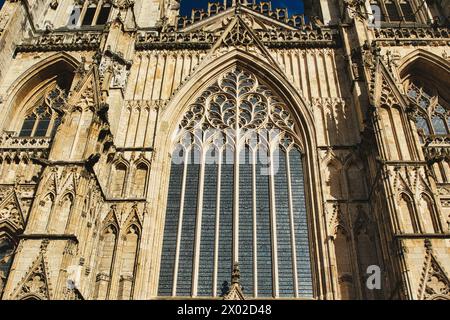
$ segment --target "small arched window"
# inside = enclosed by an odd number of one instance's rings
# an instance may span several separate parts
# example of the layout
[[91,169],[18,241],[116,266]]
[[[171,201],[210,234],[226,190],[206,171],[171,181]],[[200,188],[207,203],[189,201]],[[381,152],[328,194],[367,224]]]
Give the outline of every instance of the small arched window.
[[54,110],[61,107],[65,102],[66,93],[57,86],[41,97],[27,113],[22,124],[19,134],[20,137],[53,137],[57,129],[61,122],[61,115]]
[[407,94],[410,100],[417,106],[418,114],[416,117],[416,125],[420,135],[445,135],[450,133],[450,109],[448,108],[448,104],[439,94],[437,90],[431,90],[422,85],[418,80],[414,82],[410,82],[407,87]]

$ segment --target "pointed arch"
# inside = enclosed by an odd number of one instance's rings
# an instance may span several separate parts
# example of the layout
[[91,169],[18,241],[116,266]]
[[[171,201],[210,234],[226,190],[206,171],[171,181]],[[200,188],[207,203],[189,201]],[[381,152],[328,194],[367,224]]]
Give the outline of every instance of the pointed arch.
[[122,260],[120,276],[119,293],[119,300],[128,300],[132,298],[133,291],[134,287],[137,263],[141,233],[141,229],[139,225],[135,223],[131,223],[128,227],[125,232],[123,245],[122,252]]
[[[205,61],[184,84],[175,93],[170,101],[164,107],[161,112],[161,119],[158,125],[160,130],[165,133],[155,143],[155,149],[157,148],[161,151],[155,155],[154,164],[162,168],[161,173],[153,172],[158,177],[152,177],[162,182],[158,187],[162,193],[160,197],[162,201],[157,210],[157,225],[163,229],[165,225],[173,229],[174,223],[165,224],[165,206],[173,204],[165,201],[172,196],[167,194],[169,178],[167,174],[171,171],[167,155],[172,154],[172,148],[178,141],[180,132],[179,125],[184,116],[188,114],[196,100],[206,91],[218,81],[222,75],[228,74],[237,69],[247,72],[252,75],[271,90],[277,98],[279,102],[286,106],[286,113],[290,113],[295,128],[294,130],[298,144],[298,154],[293,155],[291,161],[296,161],[295,174],[302,178],[293,180],[294,187],[299,189],[299,207],[295,209],[302,212],[295,219],[301,219],[301,230],[296,230],[296,237],[304,241],[305,250],[301,259],[305,260],[307,255],[309,256],[310,242],[306,239],[302,238],[302,234],[310,229],[314,229],[317,222],[314,220],[319,207],[321,193],[316,190],[317,184],[309,181],[314,181],[318,175],[316,163],[317,157],[315,146],[316,142],[314,132],[315,125],[312,116],[305,103],[296,90],[281,72],[268,65],[267,61],[238,50],[235,50],[222,56],[217,57],[215,61]],[[164,290],[159,295],[189,295],[191,282],[198,281],[198,262],[194,262],[193,266],[188,266],[191,274],[194,269],[194,278],[190,280],[183,277],[183,282],[190,282],[182,288],[176,287],[175,282],[171,280],[172,275],[167,275],[167,271],[176,273],[181,271],[174,267],[172,257],[161,258],[163,266],[159,265],[160,261],[156,261],[156,270],[160,270],[160,283],[159,288]],[[221,199],[226,195],[232,196],[234,179],[232,165],[231,171],[227,173],[228,168],[224,167],[221,173],[217,175],[222,181],[216,185],[221,189],[216,194]],[[226,212],[233,212],[231,197],[224,202],[218,200],[217,205],[221,204],[218,213],[219,224],[227,226],[225,219],[230,215]],[[231,271],[230,267],[217,270],[218,280],[208,291],[207,296],[213,291],[219,294],[223,279],[227,279]],[[307,271],[305,277],[297,280],[304,291],[298,291],[298,295],[313,296],[313,287],[311,279],[308,280]],[[268,219],[265,234],[276,233],[275,229],[271,231],[270,218],[270,207],[267,195],[267,203],[260,204],[264,210],[257,219]],[[233,255],[232,248],[219,249],[218,261],[224,261],[224,266],[231,266],[232,262],[227,255]],[[258,266],[260,274],[266,272],[271,278],[275,269],[270,266],[271,257],[261,257],[260,262],[267,258],[268,263],[264,266]],[[185,185],[185,181],[191,181],[190,176],[191,172],[181,167],[177,178],[181,178],[180,185]],[[169,208],[173,219],[190,219],[178,208]],[[263,288],[262,296],[272,296],[272,285],[262,284],[261,279],[269,279],[261,276],[259,288]],[[175,256],[176,252],[188,252],[183,248],[178,248],[176,242],[171,242],[170,252]],[[309,263],[296,265],[303,270],[310,270],[316,266]],[[232,237],[233,230],[231,227],[224,232],[220,231],[219,239],[223,234]],[[270,180],[267,175],[260,183],[269,187]],[[305,191],[309,195],[320,195],[311,199],[302,195]],[[163,246],[163,236],[158,240],[160,251]],[[187,126],[191,120],[195,123],[196,119],[185,118]],[[197,193],[187,195],[200,200]],[[239,150],[233,153],[233,157],[239,158]],[[279,139],[289,145],[289,139]],[[171,234],[176,238],[179,231],[175,230],[175,235]],[[175,181],[175,177],[170,176],[170,181]],[[271,246],[270,237],[266,245]],[[194,243],[200,243],[200,236]],[[272,146],[268,150],[271,156]],[[169,246],[169,234],[166,242]],[[274,257],[273,261],[278,261],[278,258]],[[193,111],[194,118],[198,115]],[[197,104],[201,108],[202,102]],[[278,281],[274,275],[274,282]],[[199,188],[203,188],[199,182]],[[271,212],[275,212],[274,206]],[[180,236],[183,237],[183,229]],[[313,237],[319,237],[316,233]],[[227,243],[226,239],[221,243]],[[254,130],[249,127],[249,131]],[[201,222],[197,222],[198,227]],[[194,295],[199,294],[195,291]],[[176,270],[167,270],[172,268]]]
[[66,230],[71,212],[73,207],[74,201],[74,197],[72,192],[66,192],[60,199],[58,206],[58,210],[55,211],[56,215],[55,219],[53,219],[53,223],[56,225],[50,227],[58,234],[64,234]]
[[436,233],[440,232],[440,224],[436,212],[434,202],[428,193],[422,192],[419,197],[419,213],[422,219],[422,232],[427,233]]
[[110,223],[104,227],[101,237],[101,251],[99,257],[96,278],[95,295],[95,299],[103,300],[109,298],[109,293],[111,286],[111,278],[112,278],[115,255],[117,247],[118,233],[119,231],[117,227],[114,223]]
[[111,172],[109,181],[110,187],[110,194],[112,197],[119,198],[123,197],[125,192],[127,177],[129,170],[129,164],[122,158],[113,163],[111,167]]
[[330,155],[326,164],[326,168],[324,176],[325,184],[328,196],[333,199],[341,199],[343,195],[343,166],[341,160],[333,155]]
[[52,212],[54,207],[55,197],[52,192],[49,192],[38,201],[37,202],[37,207],[36,214],[33,218],[35,223],[33,232],[38,233],[42,233],[40,234],[46,233],[48,227],[50,216]]
[[344,165],[345,172],[347,185],[347,190],[348,196],[354,199],[362,199],[366,198],[367,191],[365,175],[364,174],[364,169],[360,159],[355,158],[357,157],[351,156],[353,157],[348,158]]
[[422,49],[417,49],[402,58],[398,68],[400,76],[403,81],[410,80],[418,77],[425,79],[430,85],[440,89],[440,93],[444,94],[447,101],[450,101],[450,93],[447,91],[450,86],[450,80],[448,76],[450,73],[450,62],[444,58],[440,57],[433,53]]
[[144,196],[147,188],[148,175],[150,167],[150,163],[146,159],[140,158],[134,163],[133,168],[133,176],[131,182],[131,197],[140,198]]
[[26,70],[9,88],[6,93],[5,109],[6,111],[0,119],[0,126],[12,130],[17,131],[20,129],[21,121],[25,116],[27,106],[30,106],[27,102],[35,97],[35,94],[41,91],[52,82],[56,82],[61,88],[70,89],[79,61],[68,53],[62,52],[50,56],[37,63]]
[[350,235],[347,231],[340,223],[337,227],[335,236],[333,242],[335,254],[336,267],[337,277],[339,289],[339,295],[340,299],[345,300],[350,300],[355,299],[355,288],[353,272],[351,262],[354,260],[352,260],[350,244]]
[[399,220],[399,231],[403,233],[414,233],[419,231],[418,228],[416,216],[414,208],[414,203],[412,199],[411,195],[405,192],[401,192],[398,194]]
[[297,134],[303,138],[305,145],[316,145],[315,134],[315,124],[312,114],[303,98],[298,94],[297,90],[282,72],[272,66],[265,60],[261,58],[239,50],[233,50],[233,51],[209,61],[205,60],[174,94],[165,107],[161,115],[161,122],[169,126],[167,131],[171,133],[170,138],[175,139],[174,134],[180,119],[182,119],[184,114],[195,98],[222,74],[236,66],[252,73],[269,87],[272,88],[288,107],[288,110],[296,121],[298,131]]

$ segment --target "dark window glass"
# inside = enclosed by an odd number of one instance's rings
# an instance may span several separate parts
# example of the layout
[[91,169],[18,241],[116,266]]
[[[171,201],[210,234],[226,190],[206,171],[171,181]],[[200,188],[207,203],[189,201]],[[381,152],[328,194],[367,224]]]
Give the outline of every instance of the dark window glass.
[[189,162],[187,168],[184,199],[184,203],[179,258],[178,266],[177,289],[177,295],[182,296],[187,296],[191,295],[191,291],[193,268],[194,247],[195,231],[197,208],[198,186],[200,164],[198,160],[199,150],[195,148],[192,148],[189,153]]
[[277,155],[274,159],[274,166],[275,198],[277,233],[278,275],[279,289],[280,296],[294,296],[294,280],[292,254],[292,249],[289,207],[286,162],[286,154],[284,150],[278,149]]
[[198,288],[198,295],[203,296],[212,296],[214,267],[215,231],[216,220],[217,186],[218,163],[212,163],[208,161],[205,163],[204,180],[204,189],[203,199],[201,232],[200,253],[199,269]]
[[103,25],[107,23],[109,15],[111,10],[111,6],[108,5],[104,5],[100,10],[96,23],[98,25]]
[[429,135],[430,133],[429,127],[425,118],[421,116],[417,116],[416,120],[416,124],[418,128],[423,130],[426,135]]
[[82,23],[83,26],[87,26],[92,24],[94,16],[95,16],[96,11],[96,7],[88,7],[84,16]]
[[412,9],[411,5],[408,1],[404,3],[402,3],[400,4],[403,14],[405,21],[416,21],[415,17],[414,12]]
[[25,119],[20,132],[19,136],[22,137],[28,137],[32,135],[32,131],[34,127],[36,120],[36,116],[33,114],[31,114]]
[[44,114],[39,120],[35,131],[34,136],[39,137],[45,137],[51,120],[51,118],[49,114]]
[[[172,163],[171,167],[169,189],[165,221],[162,253],[160,271],[158,295],[163,296],[171,296],[172,292],[174,272],[174,266],[176,250],[177,234],[180,209],[180,205],[184,164]],[[182,153],[178,156],[183,157]]]
[[389,17],[391,21],[400,21],[401,19],[401,18],[398,11],[396,6],[395,3],[391,2],[389,3],[385,3],[386,9]]
[[302,157],[298,149],[292,149],[289,154],[291,177],[292,197],[295,235],[297,259],[297,269],[298,277],[299,295],[303,297],[311,297],[313,296],[311,267],[310,258],[308,234],[307,215],[306,210],[306,203],[304,187],[304,180],[302,164]]
[[253,296],[254,292],[253,283],[253,246],[253,182],[252,178],[253,174],[252,165],[250,159],[251,156],[249,148],[246,148],[241,151],[240,160],[239,171],[239,260],[241,275],[241,284],[243,288],[243,293],[248,296]]
[[226,293],[231,280],[232,262],[232,227],[233,205],[234,175],[234,166],[232,161],[227,161],[227,159],[233,159],[233,152],[231,148],[227,148],[223,155],[221,167],[221,190],[219,230],[219,241],[217,287],[218,285],[217,291],[220,295]]
[[60,116],[58,116],[55,120],[55,122],[54,122],[51,134],[51,137],[54,137],[58,128],[61,123],[61,119],[62,120]]
[[257,219],[256,223],[257,227],[257,261],[258,283],[258,297],[273,297],[272,284],[272,246],[271,231],[270,216],[269,175],[263,173],[267,168],[267,156],[262,148],[258,152],[258,158],[256,164],[256,201]]
[[441,117],[437,116],[433,116],[432,119],[432,124],[435,134],[447,134],[447,130],[446,129],[444,120]]

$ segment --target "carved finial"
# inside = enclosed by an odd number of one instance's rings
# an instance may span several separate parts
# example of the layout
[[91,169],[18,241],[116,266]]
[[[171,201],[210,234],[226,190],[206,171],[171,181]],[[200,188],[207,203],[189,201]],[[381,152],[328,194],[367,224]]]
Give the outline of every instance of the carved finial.
[[232,279],[232,284],[240,284],[240,272],[239,263],[237,262],[235,262],[233,266]]
[[425,249],[426,247],[426,252],[428,253],[432,251],[432,244],[430,240],[431,239],[426,238],[424,241]]

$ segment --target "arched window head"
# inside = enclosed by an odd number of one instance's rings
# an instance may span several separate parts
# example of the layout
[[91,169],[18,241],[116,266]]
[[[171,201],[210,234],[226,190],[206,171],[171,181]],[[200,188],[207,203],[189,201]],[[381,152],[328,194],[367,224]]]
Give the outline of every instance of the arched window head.
[[435,135],[446,135],[450,133],[450,110],[449,105],[440,94],[438,90],[427,88],[421,81],[418,80],[414,81],[410,81],[407,87],[407,95],[411,101],[417,108],[416,125],[420,135],[422,136]]
[[66,92],[57,86],[52,89],[47,91],[42,97],[37,100],[33,107],[28,110],[21,127],[19,134],[20,137],[53,137],[57,129],[61,122],[61,115],[55,111],[59,109],[64,105],[66,97]]
[[158,294],[162,296],[199,296],[216,297],[226,293],[231,280],[233,263],[239,263],[244,296],[250,297],[312,297],[312,281],[303,168],[302,142],[296,132],[296,126],[285,103],[271,88],[250,72],[237,67],[219,75],[216,81],[206,88],[191,105],[180,122],[173,149],[164,229]]

